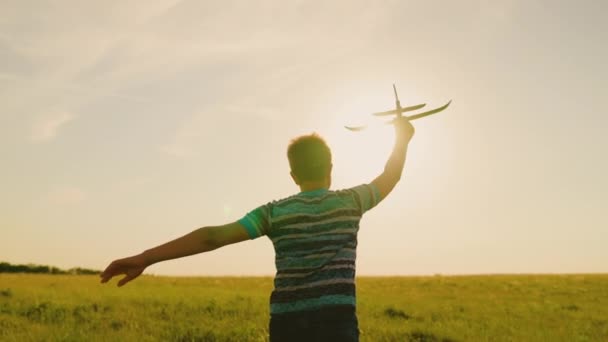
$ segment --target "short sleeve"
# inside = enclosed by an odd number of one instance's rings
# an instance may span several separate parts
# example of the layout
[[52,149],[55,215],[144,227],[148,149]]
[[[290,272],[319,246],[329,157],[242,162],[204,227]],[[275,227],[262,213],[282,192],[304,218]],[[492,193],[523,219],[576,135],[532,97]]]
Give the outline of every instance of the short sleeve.
[[255,239],[262,236],[267,234],[270,230],[270,211],[271,213],[270,205],[266,204],[268,205],[263,205],[249,212],[242,218],[238,222],[245,227],[247,232],[251,239]]
[[381,196],[378,188],[372,183],[368,184],[363,184],[349,189],[353,194],[356,203],[362,214],[376,206],[381,200]]

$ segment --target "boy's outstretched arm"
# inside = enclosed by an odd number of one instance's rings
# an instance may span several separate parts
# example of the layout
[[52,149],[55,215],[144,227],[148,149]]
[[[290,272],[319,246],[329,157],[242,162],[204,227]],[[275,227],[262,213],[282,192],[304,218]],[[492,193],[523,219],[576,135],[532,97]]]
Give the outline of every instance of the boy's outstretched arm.
[[225,225],[200,228],[179,238],[145,251],[137,255],[113,261],[100,275],[102,284],[108,282],[112,277],[123,274],[126,276],[118,282],[118,286],[122,286],[141,275],[145,268],[155,263],[162,261],[179,258],[213,250],[226,245],[250,239],[245,227],[236,221]]
[[395,120],[395,144],[391,154],[385,166],[383,173],[371,182],[378,188],[382,199],[384,199],[393,189],[400,179],[402,174],[406,158],[408,145],[415,132],[414,128],[407,118],[402,117]]

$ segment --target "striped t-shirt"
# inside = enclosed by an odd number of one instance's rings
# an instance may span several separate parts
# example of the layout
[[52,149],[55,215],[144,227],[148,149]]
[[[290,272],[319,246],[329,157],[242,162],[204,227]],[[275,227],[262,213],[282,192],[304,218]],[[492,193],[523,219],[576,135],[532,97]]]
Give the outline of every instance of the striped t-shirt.
[[349,189],[334,191],[322,189],[300,193],[281,200],[271,202],[254,209],[239,221],[245,228],[252,239],[265,235],[269,237],[274,246],[275,252],[276,275],[270,301],[270,314],[278,314],[319,309],[326,306],[339,305],[355,306],[355,267],[357,240],[360,219],[365,212],[377,205],[380,200],[380,193],[374,184],[364,184]]

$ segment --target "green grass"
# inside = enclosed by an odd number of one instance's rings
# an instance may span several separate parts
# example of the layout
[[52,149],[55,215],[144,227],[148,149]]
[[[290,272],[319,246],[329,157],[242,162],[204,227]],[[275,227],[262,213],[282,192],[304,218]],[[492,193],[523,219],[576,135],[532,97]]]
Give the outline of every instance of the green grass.
[[[0,341],[267,341],[268,300],[272,285],[272,278],[238,277],[212,278],[177,278],[145,276],[122,288],[111,285],[100,285],[96,276],[0,274]],[[608,341],[608,275],[496,275],[498,276],[412,277],[357,278],[358,314],[363,341]]]

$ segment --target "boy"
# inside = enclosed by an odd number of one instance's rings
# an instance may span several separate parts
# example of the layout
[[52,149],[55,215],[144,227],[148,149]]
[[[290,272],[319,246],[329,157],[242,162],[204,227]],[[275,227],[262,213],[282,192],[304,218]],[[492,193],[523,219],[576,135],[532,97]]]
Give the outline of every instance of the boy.
[[270,341],[358,341],[359,333],[355,307],[355,266],[357,234],[361,217],[389,194],[400,179],[406,158],[408,144],[414,134],[414,128],[406,118],[400,118],[395,121],[396,140],[393,150],[383,172],[369,184],[360,185],[349,189],[336,191],[329,190],[331,183],[331,152],[324,140],[315,134],[300,137],[292,141],[288,148],[288,155],[292,179],[300,187],[301,193],[256,208],[238,221],[221,226],[203,227],[184,236],[134,256],[113,261],[101,274],[101,282],[105,283],[115,276],[122,274],[127,275],[118,282],[118,286],[122,286],[139,276],[147,266],[161,261],[178,258],[213,250],[223,246],[266,235],[272,240],[275,250],[276,276],[274,281],[275,286],[270,299]]

